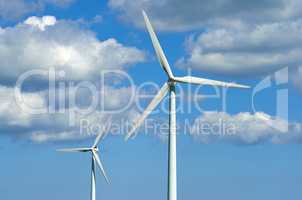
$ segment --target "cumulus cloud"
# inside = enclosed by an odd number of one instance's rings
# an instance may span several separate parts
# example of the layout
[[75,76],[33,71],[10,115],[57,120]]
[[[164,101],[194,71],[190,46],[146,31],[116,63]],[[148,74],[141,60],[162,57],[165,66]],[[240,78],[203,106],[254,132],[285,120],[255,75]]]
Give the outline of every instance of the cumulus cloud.
[[291,143],[302,143],[302,124],[293,122],[289,124],[286,120],[274,118],[267,114],[259,112],[254,114],[248,113],[240,113],[232,115],[222,112],[208,112],[197,118],[192,125],[190,130],[193,137],[202,142],[207,143],[221,141],[235,143],[247,144],[270,143],[278,144]]
[[[136,109],[131,104],[122,112],[110,113],[106,111],[122,109],[128,103],[132,90],[132,85],[124,84],[122,80],[117,81],[120,85],[113,84],[109,86],[105,83],[98,82],[102,71],[108,69],[112,70],[117,69],[123,72],[130,66],[145,60],[144,52],[134,47],[127,47],[112,38],[102,41],[98,39],[95,33],[75,21],[58,20],[52,16],[37,17],[33,16],[18,24],[10,27],[0,28],[0,64],[2,71],[0,75],[0,111],[1,133],[13,137],[21,137],[36,142],[75,140],[83,139],[98,133],[97,128],[110,118],[112,123],[122,124],[118,122],[122,120],[130,123],[137,113]],[[11,83],[16,81],[23,74],[36,69],[46,71],[53,69],[61,74],[60,81],[66,83],[65,87],[55,86],[46,91],[42,83],[38,78],[38,84],[26,81],[22,88],[11,87]],[[90,106],[92,98],[96,98],[97,105],[89,112],[80,112]],[[22,92],[22,103],[16,97],[15,92],[16,88]],[[83,121],[89,124],[87,130],[81,130]],[[87,83],[95,90],[91,91],[84,86],[80,83]],[[114,81],[114,76],[109,75],[104,78],[109,81]],[[48,80],[48,76],[41,76],[41,78]],[[116,132],[124,134],[125,130]],[[122,79],[126,77],[118,77]],[[68,80],[73,80],[67,83]]]
[[31,17],[30,17],[24,21],[25,24],[34,26],[38,27],[41,31],[45,31],[45,27],[50,26],[52,26],[56,24],[56,18],[53,16],[44,16],[40,18],[40,17],[33,16]]
[[189,55],[178,60],[178,65],[182,67],[186,67],[204,71],[224,74],[241,75],[262,74],[272,72],[283,67],[298,67],[302,61],[301,57],[302,49],[302,41],[301,37],[302,31],[302,20],[300,19],[295,21],[280,22],[237,28],[213,28],[195,37],[191,36],[186,43],[186,47]]
[[302,15],[299,9],[301,6],[301,1],[297,0],[260,0],[253,1],[231,0],[190,0],[186,1],[180,0],[139,0],[135,1],[129,0],[110,0],[109,5],[111,8],[120,12],[122,19],[129,21],[137,25],[142,25],[143,20],[139,16],[142,8],[147,11],[156,27],[162,30],[176,30],[181,31],[198,29],[209,25],[214,26],[228,25],[239,26],[243,23],[254,24],[272,22],[284,20],[294,19]]
[[[13,88],[6,87],[4,86],[0,86],[0,119],[1,127],[6,126],[28,126],[31,122],[30,114],[26,112],[20,112],[21,108],[16,104],[15,97],[15,92]],[[32,105],[36,108],[40,108],[45,106],[46,105],[44,99],[42,95],[37,93],[27,93],[23,95],[23,97],[24,101],[31,105]]]
[[29,1],[25,0],[8,0],[10,1],[4,0],[0,0],[0,19],[9,20],[16,20],[28,14],[41,11],[48,5],[53,5],[59,7],[65,7],[69,5],[75,1],[73,0],[33,0]]
[[45,69],[54,68],[58,70],[65,70],[67,79],[86,79],[100,74],[101,69],[124,69],[128,66],[140,62],[144,61],[145,57],[144,52],[134,47],[126,47],[113,38],[102,41],[97,38],[95,33],[83,27],[77,23],[72,21],[56,20],[56,18],[51,16],[43,17],[29,17],[24,23],[20,23],[13,27],[0,28],[0,63],[2,70],[0,77],[3,80],[14,80],[23,73],[32,69]]
[[[0,133],[11,138],[20,138],[38,143],[77,140],[81,140],[86,138],[93,137],[97,134],[105,130],[112,134],[125,134],[133,120],[137,117],[138,111],[132,106],[122,112],[111,113],[106,111],[120,108],[120,101],[115,101],[101,109],[97,107],[89,112],[82,112],[84,108],[77,105],[69,105],[65,107],[52,110],[52,106],[49,104],[48,99],[49,95],[48,91],[43,91],[38,93],[34,92],[21,92],[22,100],[21,102],[15,94],[16,88],[8,87],[4,86],[0,86]],[[126,91],[127,89],[121,89],[112,87],[105,89],[110,93],[117,93],[120,100],[124,102],[129,92],[119,93],[121,90]],[[110,95],[103,98],[107,101],[114,99]],[[83,96],[83,93],[79,92],[75,97]]]
[[[2,134],[15,134],[15,131],[17,132],[21,131],[25,134],[27,132],[41,129],[52,126],[52,124],[56,124],[55,128],[64,126],[64,121],[60,122],[59,117],[57,122],[53,116],[44,114],[35,114],[31,111],[44,109],[47,111],[48,106],[47,103],[46,94],[43,92],[36,93],[28,92],[22,92],[21,94],[22,101],[17,100],[16,90],[17,88],[8,87],[4,86],[0,86],[0,106],[1,104],[0,112],[1,130]],[[16,131],[16,129],[20,129]]]
[[143,18],[138,17],[142,9],[146,10],[156,28],[166,31],[185,31],[196,30],[201,32],[199,34],[195,33],[188,37],[185,43],[187,54],[177,60],[176,65],[182,68],[189,68],[223,75],[252,76],[267,74],[284,67],[296,68],[301,64],[302,42],[301,37],[302,29],[302,15],[298,8],[302,6],[301,1],[297,0],[276,0],[254,1],[250,2],[237,0],[233,1],[229,0],[222,1],[218,0],[211,1],[207,0],[196,0],[182,1],[178,0],[150,1],[141,0],[137,1],[123,0],[110,0],[109,5],[112,9],[117,10],[123,20],[129,21],[138,26],[143,26]]

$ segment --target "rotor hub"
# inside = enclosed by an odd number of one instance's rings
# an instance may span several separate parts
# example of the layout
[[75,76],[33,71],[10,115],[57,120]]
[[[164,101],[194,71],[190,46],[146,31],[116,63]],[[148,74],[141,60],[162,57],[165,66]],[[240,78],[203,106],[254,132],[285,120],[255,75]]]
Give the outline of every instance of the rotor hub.
[[173,86],[175,86],[176,82],[174,79],[170,78],[170,80],[169,78],[167,82],[170,87]]

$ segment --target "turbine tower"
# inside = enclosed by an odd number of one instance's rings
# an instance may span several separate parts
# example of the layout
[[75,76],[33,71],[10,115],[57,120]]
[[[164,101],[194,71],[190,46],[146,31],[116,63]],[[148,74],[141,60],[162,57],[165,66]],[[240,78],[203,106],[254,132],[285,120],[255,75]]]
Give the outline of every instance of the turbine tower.
[[168,200],[177,200],[177,183],[176,154],[176,100],[175,85],[178,83],[196,84],[203,85],[218,86],[222,87],[245,88],[249,88],[249,86],[241,85],[234,83],[230,83],[207,79],[189,76],[179,77],[175,77],[172,72],[170,66],[162,49],[155,33],[150,22],[148,17],[144,11],[142,11],[145,23],[148,31],[159,62],[166,74],[168,78],[167,82],[165,83],[154,98],[147,107],[140,118],[134,123],[134,125],[128,134],[127,134],[125,139],[127,140],[134,135],[136,129],[141,125],[144,120],[161,101],[165,96],[170,91],[169,118],[168,159]]
[[89,148],[75,148],[59,149],[56,151],[65,152],[83,152],[87,153],[87,152],[91,154],[91,200],[96,200],[96,186],[95,173],[96,169],[95,165],[97,165],[101,171],[107,183],[109,184],[109,180],[107,176],[102,163],[99,157],[98,152],[98,145],[103,138],[105,134],[100,133],[95,140],[93,145]]

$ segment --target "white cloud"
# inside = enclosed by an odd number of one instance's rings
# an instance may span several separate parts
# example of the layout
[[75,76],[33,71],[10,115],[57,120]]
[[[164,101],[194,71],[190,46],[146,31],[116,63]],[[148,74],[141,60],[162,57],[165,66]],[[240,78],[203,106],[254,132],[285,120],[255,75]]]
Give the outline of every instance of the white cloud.
[[[126,86],[116,88],[114,84],[109,86],[96,83],[95,78],[100,76],[101,71],[107,69],[114,69],[125,70],[128,66],[145,60],[145,54],[134,47],[127,47],[119,43],[113,38],[101,41],[96,37],[95,33],[83,27],[78,22],[57,20],[52,16],[46,16],[42,17],[29,17],[24,23],[20,23],[12,27],[0,28],[0,64],[2,71],[0,75],[0,79],[5,85],[7,80],[13,82],[23,73],[33,69],[46,69],[52,68],[65,71],[65,80],[71,79],[77,82],[72,81],[73,85],[65,85],[69,88],[66,90],[61,88],[56,88],[55,96],[64,92],[62,96],[56,96],[55,102],[48,102],[49,95],[54,95],[45,90],[38,92],[23,92],[22,95],[26,105],[44,109],[55,108],[55,112],[48,112],[41,114],[32,114],[29,110],[15,102],[14,88],[0,85],[0,113],[1,133],[11,137],[19,137],[39,143],[53,141],[80,140],[91,136],[97,133],[95,129],[110,117],[112,123],[116,123],[116,125],[122,125],[119,121],[130,122],[137,116],[137,111],[131,106],[127,110],[111,115],[100,109],[109,110],[122,108],[129,99],[132,89]],[[101,92],[103,87],[105,92],[105,96],[99,96],[96,94],[92,94],[85,90],[73,91],[79,82],[79,80],[90,80],[97,90],[96,92]],[[80,113],[74,110],[75,106],[79,107],[88,105],[92,95],[96,95],[99,104],[104,103],[104,107],[96,107],[91,113],[85,114]],[[76,100],[76,105],[70,104],[70,92],[77,92],[75,96]],[[90,129],[81,131],[81,124],[83,120],[89,123]],[[31,82],[29,89],[42,89],[39,84],[35,88]],[[66,103],[65,107],[56,108],[62,102]],[[108,81],[110,82],[115,77],[109,76]],[[74,123],[70,123],[71,117]],[[124,130],[118,133],[123,133],[127,130]],[[122,79],[126,77],[120,77],[117,79]]]
[[191,0],[187,1],[177,0],[166,0],[162,1],[156,0],[141,0],[137,1],[125,0],[109,0],[109,6],[120,14],[120,19],[133,23],[137,26],[143,27],[143,17],[136,17],[141,15],[141,9],[146,10],[152,22],[157,29],[167,31],[187,31],[194,30],[203,31],[198,35],[195,33],[188,38],[186,43],[187,55],[179,59],[176,64],[183,68],[192,68],[198,70],[226,75],[249,76],[255,76],[270,73],[284,67],[296,67],[301,65],[302,42],[301,38],[302,30],[302,16],[299,10],[302,2],[298,0],[275,0],[253,1],[249,2],[238,0],[233,1],[229,0]]
[[207,26],[227,25],[228,26],[239,26],[243,23],[254,24],[272,22],[284,20],[294,19],[302,15],[299,9],[302,5],[300,0],[260,0],[253,1],[231,0],[189,0],[185,1],[181,0],[139,0],[135,1],[131,0],[110,0],[109,5],[111,8],[120,12],[122,19],[129,21],[139,26],[143,25],[143,20],[141,16],[141,9],[145,9],[147,11],[156,27],[162,30],[177,30],[179,31],[194,30]]
[[[38,143],[77,140],[82,140],[86,138],[93,137],[109,123],[109,131],[106,133],[117,134],[122,137],[128,132],[132,122],[140,115],[136,107],[132,105],[126,110],[122,112],[113,113],[107,113],[97,108],[88,114],[82,114],[74,111],[74,107],[67,106],[65,112],[62,113],[60,109],[54,113],[32,114],[25,108],[15,102],[14,88],[4,86],[0,86],[0,121],[1,133],[13,138],[17,136],[20,138],[29,140]],[[248,144],[254,144],[266,142],[275,144],[292,143],[302,143],[302,124],[294,122],[287,123],[285,120],[274,118],[267,114],[258,112],[254,114],[244,112],[232,115],[222,112],[206,112],[196,119],[193,124],[189,125],[189,130],[193,137],[204,143],[208,143],[220,141],[226,142]],[[119,109],[131,93],[131,88],[117,88],[105,86],[106,95],[102,101],[105,101],[105,110]],[[161,139],[166,139],[168,121],[158,119],[158,116],[151,116],[141,128],[144,133],[153,134],[157,133]],[[48,96],[47,91],[37,93],[27,92],[22,93],[24,101],[28,106],[33,106],[36,108],[48,108],[47,100]],[[76,96],[90,98],[80,91]],[[70,123],[71,116],[74,116],[74,124]]]
[[29,136],[31,141],[35,142],[36,143],[55,142],[62,141],[70,141],[84,139],[88,136],[82,135],[80,134],[75,131],[63,132],[53,132],[37,131],[39,132],[34,132]]
[[223,74],[242,75],[261,74],[271,72],[283,67],[298,67],[302,61],[301,55],[302,51],[302,41],[301,37],[302,33],[302,20],[297,20],[295,21],[279,22],[246,27],[232,28],[212,28],[196,37],[192,36],[187,40],[186,47],[188,50],[188,57],[184,57],[178,60],[178,65],[182,67],[186,67],[204,71],[219,73]]
[[60,21],[51,16],[44,17],[30,17],[25,22],[12,27],[0,28],[0,64],[2,71],[0,78],[4,80],[14,80],[23,73],[32,69],[48,69],[52,67],[56,69],[66,71],[66,79],[85,79],[100,75],[101,69],[124,69],[128,66],[145,60],[145,56],[143,52],[134,47],[127,47],[119,43],[113,38],[101,41],[96,37],[95,33],[79,25],[78,23],[70,21]]
[[[30,114],[26,112],[19,112],[22,110],[16,102],[15,100],[14,89],[12,88],[7,87],[3,86],[0,86],[0,122],[3,129],[3,126],[25,126],[25,127],[29,126],[32,120]],[[46,104],[42,95],[37,93],[27,93],[23,95],[23,97],[24,101],[33,106],[37,108],[43,107]]]
[[29,1],[25,0],[0,0],[0,19],[9,20],[16,20],[22,17],[31,13],[43,11],[46,6],[49,5],[53,5],[59,7],[65,7],[69,5],[75,1],[76,0],[33,0]]
[[[105,108],[101,109],[97,108],[88,113],[82,113],[73,105],[58,109],[54,111],[49,111],[48,96],[48,91],[36,92],[22,92],[22,96],[24,104],[20,104],[16,101],[15,88],[3,86],[0,85],[0,130],[1,134],[8,136],[12,138],[17,137],[39,143],[46,142],[81,140],[86,138],[93,137],[106,127],[108,123],[113,126],[109,130],[113,134],[120,134],[123,136],[126,132],[129,124],[137,117],[138,111],[132,106],[128,109],[122,112],[113,113],[105,112],[114,108],[119,109],[121,102],[128,98],[129,95],[126,88],[121,89],[112,87],[107,87],[106,90],[110,94],[117,94],[113,97],[118,97],[121,101],[115,101],[108,106],[105,103]],[[39,114],[32,112],[29,108],[40,109],[42,108],[46,110]],[[103,100],[110,101],[114,98],[110,96],[106,96]],[[82,97],[84,93],[78,92],[76,97]]]
[[[191,133],[193,137],[202,142],[207,143],[215,142],[220,141],[236,143],[249,144],[254,144],[266,142],[271,143],[277,144],[290,143],[302,143],[302,123],[289,123],[285,120],[281,119],[276,119],[264,113],[257,113],[253,114],[249,113],[240,113],[233,115],[228,114],[223,112],[210,112],[204,114],[196,119],[195,120],[191,127]],[[276,127],[283,127],[282,130],[276,129]],[[288,131],[283,131],[288,127]]]
[[33,16],[26,19],[24,23],[28,25],[36,26],[37,27],[42,31],[44,31],[46,26],[52,26],[56,24],[56,18],[53,16],[44,16],[40,18],[40,17]]

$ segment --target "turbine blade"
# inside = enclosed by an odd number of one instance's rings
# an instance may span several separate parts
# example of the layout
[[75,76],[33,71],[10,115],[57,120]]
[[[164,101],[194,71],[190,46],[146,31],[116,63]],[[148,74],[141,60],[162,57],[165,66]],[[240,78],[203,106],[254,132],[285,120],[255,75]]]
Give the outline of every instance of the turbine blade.
[[167,74],[169,78],[173,78],[174,77],[168,62],[162,49],[159,42],[157,37],[152,26],[146,13],[144,12],[146,11],[142,11],[145,23],[148,31],[151,38],[152,42],[154,48],[158,59],[160,63],[160,64],[163,68]]
[[147,107],[143,113],[134,124],[130,131],[126,136],[125,140],[127,140],[133,135],[137,128],[141,125],[144,120],[154,109],[161,101],[164,97],[168,91],[169,87],[167,83],[165,83],[154,98],[153,99]]
[[103,132],[102,130],[101,134],[100,132],[98,136],[97,136],[93,145],[93,147],[96,147],[99,143],[105,136],[106,135],[104,130]]
[[92,152],[97,164],[101,171],[103,176],[104,176],[105,179],[108,185],[110,183],[108,178],[104,169],[104,167],[98,155],[95,151],[92,151]]
[[185,83],[194,84],[207,85],[216,86],[227,87],[238,88],[242,88],[247,89],[245,88],[250,88],[250,86],[242,85],[234,83],[225,82],[213,80],[196,77],[188,76],[184,76],[186,77],[175,77],[174,80],[178,82]]
[[106,135],[106,130],[107,132],[108,125],[111,121],[112,117],[110,116],[105,124],[106,124],[106,126],[99,134],[96,138],[94,142],[93,147],[96,147],[102,140]]
[[66,148],[64,149],[58,149],[55,151],[64,152],[86,152],[91,150],[91,148]]

